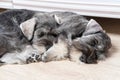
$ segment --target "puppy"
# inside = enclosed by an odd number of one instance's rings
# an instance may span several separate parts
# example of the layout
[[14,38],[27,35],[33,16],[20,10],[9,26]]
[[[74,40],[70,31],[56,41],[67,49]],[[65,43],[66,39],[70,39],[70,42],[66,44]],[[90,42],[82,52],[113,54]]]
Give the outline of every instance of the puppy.
[[44,61],[59,60],[66,59],[66,55],[68,57],[69,50],[68,47],[71,46],[72,42],[72,38],[73,39],[78,36],[81,36],[84,30],[85,30],[85,26],[86,26],[88,21],[82,16],[75,14],[77,13],[67,12],[51,12],[53,13],[49,13],[54,16],[55,19],[58,24],[59,27],[54,29],[51,31],[52,33],[57,35],[58,37],[58,42],[56,43],[54,42],[52,47],[46,51],[43,55],[42,60]]
[[62,34],[66,36],[68,38],[69,42],[73,41],[71,40],[77,37],[81,37],[82,34],[85,30],[85,28],[88,22],[88,20],[84,17],[75,13],[69,12],[52,12],[54,13],[50,13],[53,14],[55,19],[60,26],[59,27],[59,28],[53,30],[53,32],[57,34],[57,35]]
[[[80,60],[85,63],[96,63],[97,59],[103,58],[110,47],[111,45],[111,41],[110,39],[97,22],[93,20],[88,21],[88,20],[81,16],[73,13],[65,12],[59,13],[59,12],[57,13],[58,17],[56,18],[57,22],[59,22],[61,23],[59,27],[53,32],[55,32],[61,35],[61,34],[66,37],[63,37],[68,41],[67,44],[65,40],[61,40],[63,41],[61,42],[65,44],[62,44],[64,46],[63,51],[58,51],[61,47],[57,44],[61,44],[59,43],[59,37],[58,39],[58,43],[53,45],[49,50],[44,53],[43,58],[42,56],[43,61],[56,60],[58,60],[66,58],[66,55],[69,56],[70,60],[74,61],[79,62]],[[95,43],[96,39],[96,38],[93,34],[97,36],[98,36],[97,42],[98,41],[101,43]],[[105,41],[101,42],[98,40],[104,40],[105,38]],[[88,36],[88,33],[91,37],[86,36],[86,33]],[[67,46],[66,45],[70,46],[70,47],[66,47]],[[98,46],[100,47],[102,48],[98,48]],[[73,14],[71,15],[69,15],[69,14]],[[61,21],[59,20],[60,18],[61,20]],[[67,48],[65,50],[65,47]],[[62,15],[61,17],[59,16]],[[62,16],[64,16],[65,14],[65,17]],[[58,46],[60,47],[55,47]],[[67,13],[68,15],[67,17]],[[104,51],[105,53],[103,53]],[[80,39],[77,39],[78,38]],[[59,49],[56,49],[57,48]]]
[[73,43],[74,47],[82,51],[83,54],[80,58],[81,61],[87,63],[96,63],[98,59],[99,60],[104,60],[107,55],[108,51],[111,47],[111,40],[110,38],[105,32],[102,28],[95,20],[91,19],[87,25],[87,26],[81,37],[73,41]]
[[67,59],[69,55],[68,56],[69,50],[68,46],[69,48],[68,43],[68,42],[65,36],[61,35],[60,34],[57,40],[57,42],[53,42],[53,44],[47,51],[43,53],[42,58],[43,63],[44,62],[53,61],[63,60]]
[[[82,34],[85,30],[85,28],[88,22],[84,17],[75,13],[69,12],[52,12],[51,15],[53,15],[59,26],[58,28],[52,30],[53,33],[57,35],[58,35],[58,42],[56,43],[54,43],[53,47],[52,47],[43,54],[44,58],[43,56],[43,61],[49,61],[53,59],[53,57],[57,56],[56,57],[55,60],[58,60],[65,59],[68,54],[70,50],[66,48],[70,48],[69,47],[72,46],[72,39],[75,39],[77,37],[81,37]],[[62,48],[63,47],[63,50],[60,50],[60,52],[59,52],[59,48]],[[61,45],[62,47],[58,46]],[[62,39],[61,37],[62,35]],[[66,47],[67,45],[68,47]]]
[[73,46],[74,45],[69,45],[68,39],[63,35],[59,35],[57,43],[54,42],[52,47],[49,48],[42,56],[42,61],[46,62],[53,61],[57,61],[69,59],[71,61],[72,61],[79,63],[83,63],[78,59],[82,56],[82,52],[78,49]]
[[49,31],[53,28],[56,27],[56,22],[53,17],[48,15],[47,13],[34,11],[27,10],[23,10],[23,9],[21,10],[8,10],[0,14],[0,58],[1,56],[0,60],[1,64],[10,63],[19,63],[17,64],[29,63],[33,62],[40,61],[40,57],[43,52],[46,51],[46,47],[47,49],[50,45],[51,47],[51,42],[54,38],[55,37],[51,35],[50,36],[54,37],[52,38],[51,39],[48,35]]

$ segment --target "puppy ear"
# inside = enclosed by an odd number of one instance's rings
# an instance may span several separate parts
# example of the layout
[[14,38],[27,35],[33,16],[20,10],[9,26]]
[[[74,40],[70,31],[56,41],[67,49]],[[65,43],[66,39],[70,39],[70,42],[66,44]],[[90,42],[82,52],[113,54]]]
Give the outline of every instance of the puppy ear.
[[20,28],[25,36],[26,36],[28,40],[32,39],[33,34],[36,22],[35,18],[32,18],[20,24]]
[[103,31],[102,27],[93,19],[92,19],[88,22],[85,32],[86,34],[95,33],[99,31]]
[[61,18],[56,15],[53,15],[54,18],[58,24],[61,24],[62,23]]

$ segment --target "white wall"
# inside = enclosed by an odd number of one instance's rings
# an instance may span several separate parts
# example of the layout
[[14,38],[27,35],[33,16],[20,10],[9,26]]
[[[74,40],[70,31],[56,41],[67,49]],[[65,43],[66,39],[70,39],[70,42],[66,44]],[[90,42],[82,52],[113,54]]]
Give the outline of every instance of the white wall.
[[[23,8],[35,10],[44,11],[54,11],[58,10],[65,11],[73,11],[78,13],[82,15],[93,16],[107,17],[116,18],[120,18],[120,0],[13,0],[12,3],[13,1],[13,6],[9,7],[12,8],[10,7],[15,8],[21,8],[19,9]],[[3,1],[5,0],[1,0]]]
[[0,8],[12,8],[12,0],[0,0]]

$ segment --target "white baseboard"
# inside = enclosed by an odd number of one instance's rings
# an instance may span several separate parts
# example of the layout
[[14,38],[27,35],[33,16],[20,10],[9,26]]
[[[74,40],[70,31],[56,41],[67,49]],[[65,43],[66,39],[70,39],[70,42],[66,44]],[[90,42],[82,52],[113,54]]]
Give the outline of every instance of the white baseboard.
[[[43,11],[54,11],[58,10],[63,11],[71,11],[76,12],[82,15],[91,16],[103,17],[116,18],[120,18],[120,1],[116,0],[112,1],[114,0],[103,0],[99,1],[95,0],[65,0],[67,1],[63,0],[13,0],[13,4],[12,8],[17,9],[21,9],[21,8],[34,10]],[[105,2],[102,2],[103,1]]]
[[0,8],[13,8],[13,5],[11,0],[0,0]]

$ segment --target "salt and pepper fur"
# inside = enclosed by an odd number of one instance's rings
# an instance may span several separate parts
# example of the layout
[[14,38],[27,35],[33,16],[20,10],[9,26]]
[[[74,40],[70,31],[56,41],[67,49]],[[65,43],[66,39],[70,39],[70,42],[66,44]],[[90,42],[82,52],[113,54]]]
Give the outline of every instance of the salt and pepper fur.
[[105,58],[109,49],[111,46],[111,42],[110,38],[96,21],[92,19],[88,20],[84,17],[78,14],[70,12],[51,12],[49,13],[45,12],[41,12],[19,9],[21,10],[9,10],[1,13],[0,16],[0,62],[1,64],[14,63],[22,64],[27,63],[37,62],[41,61],[41,60],[45,62],[57,60],[61,60],[69,58],[72,61],[74,61],[78,63],[84,62],[85,63],[97,63],[97,60],[100,60]]

